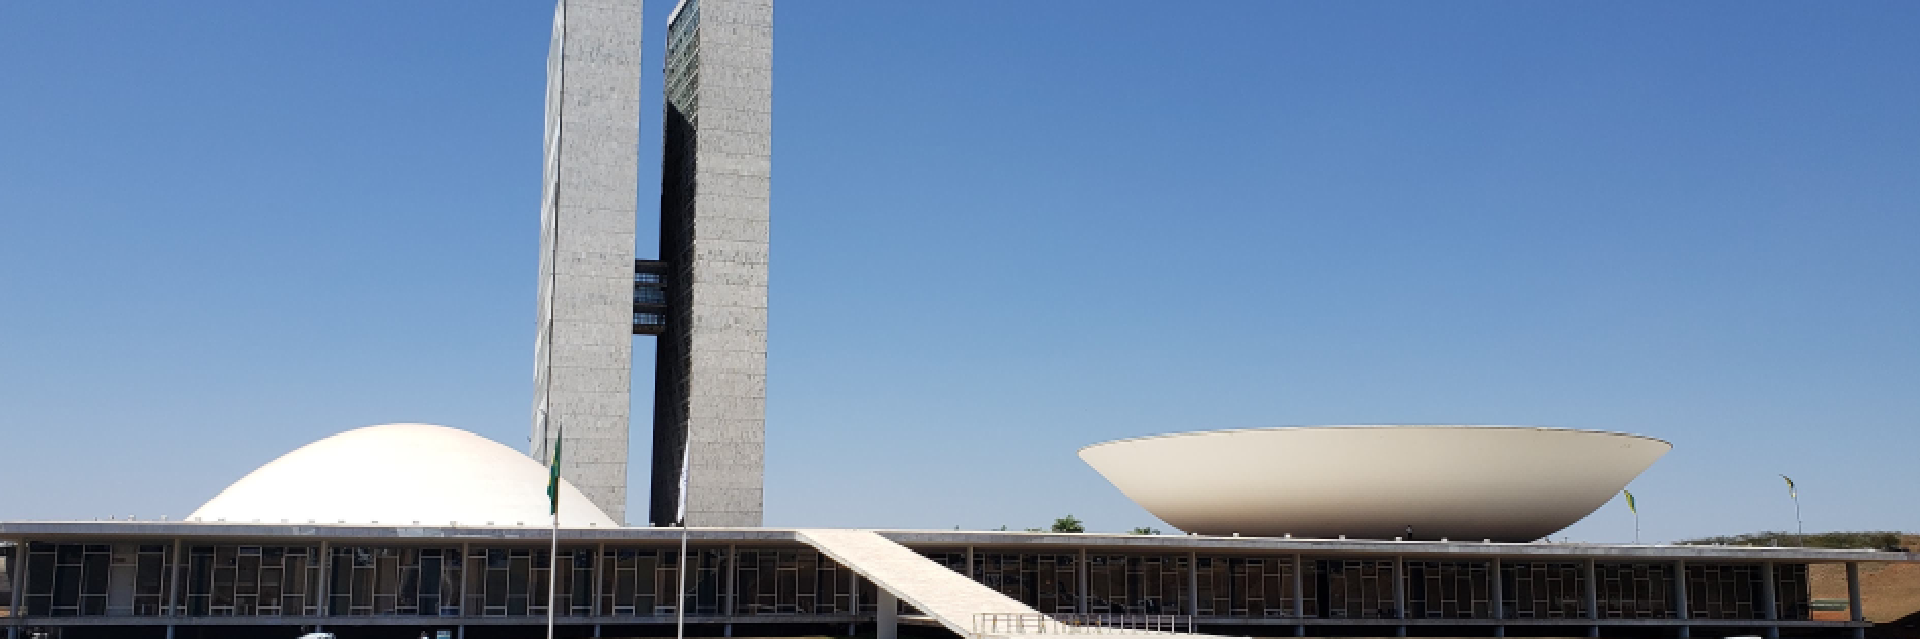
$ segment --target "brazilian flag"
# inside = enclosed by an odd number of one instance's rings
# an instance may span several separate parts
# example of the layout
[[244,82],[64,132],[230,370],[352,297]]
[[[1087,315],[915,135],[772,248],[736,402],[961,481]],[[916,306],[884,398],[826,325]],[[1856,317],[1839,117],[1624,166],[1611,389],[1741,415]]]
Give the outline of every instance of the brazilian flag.
[[550,502],[550,515],[557,515],[558,511],[561,480],[561,455],[563,438],[556,434],[553,446],[553,452],[550,467],[550,476],[547,492]]
[[1623,489],[1623,493],[1626,503],[1633,514],[1637,515],[1637,506],[1634,497],[1630,491]]

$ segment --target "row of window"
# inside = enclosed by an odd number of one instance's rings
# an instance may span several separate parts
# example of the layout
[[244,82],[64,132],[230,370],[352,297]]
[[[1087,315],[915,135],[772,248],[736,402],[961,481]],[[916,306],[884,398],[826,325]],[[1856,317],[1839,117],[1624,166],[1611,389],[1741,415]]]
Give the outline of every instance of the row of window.
[[[671,616],[680,560],[674,548],[564,548],[554,557],[544,548],[192,545],[178,557],[170,544],[33,544],[26,549],[26,614],[50,616],[543,616],[551,604],[559,615]],[[1296,582],[1302,615],[1315,618],[1397,618],[1395,561],[1312,558],[1296,566],[1290,557],[1143,555],[1069,554],[929,551],[929,558],[1045,613],[1182,614],[1191,609],[1201,617],[1293,618]],[[685,595],[689,615],[848,615],[874,612],[875,586],[811,549],[706,547],[689,553]],[[1458,619],[1491,618],[1496,589],[1506,618],[1525,619],[1586,617],[1584,565],[1568,562],[1509,562],[1501,565],[1496,585],[1489,561],[1406,561],[1403,599],[1411,618]],[[1602,563],[1596,565],[1596,598],[1602,618],[1670,618],[1674,616],[1672,566],[1658,563]],[[1688,564],[1685,575],[1690,616],[1705,619],[1760,619],[1764,570],[1756,564]],[[1806,565],[1778,563],[1773,572],[1778,619],[1807,619],[1810,607]]]
[[[29,544],[25,614],[40,616],[504,616],[545,615],[551,603],[558,615],[672,616],[680,566],[678,550],[641,548],[562,548],[554,561],[547,548],[382,547],[341,546],[323,550],[316,546],[193,545],[177,558],[171,544]],[[692,615],[846,615],[874,612],[876,588],[813,550],[696,548],[688,554],[685,603]],[[548,581],[553,580],[554,598],[548,599]]]
[[[1185,614],[1191,590],[1198,590],[1192,609],[1200,617],[1294,618],[1295,567],[1290,557],[1198,556],[1190,570],[1188,555],[1092,555],[1087,556],[1087,612],[1119,614]],[[977,552],[969,563],[966,552],[928,552],[932,560],[1049,614],[1079,612],[1078,555]],[[1392,560],[1307,559],[1299,568],[1300,615],[1310,618],[1397,618],[1394,566]],[[1406,561],[1404,591],[1407,617],[1430,619],[1493,619],[1494,582],[1489,561]],[[1512,619],[1585,618],[1585,566],[1571,562],[1505,562],[1498,573],[1502,617]],[[1599,617],[1610,619],[1674,619],[1672,566],[1662,563],[1597,563],[1595,569]],[[1759,565],[1695,565],[1686,567],[1688,609],[1693,618],[1756,619],[1765,616],[1759,606],[1763,572]],[[1805,564],[1776,564],[1774,578],[1779,619],[1807,619],[1811,610]]]

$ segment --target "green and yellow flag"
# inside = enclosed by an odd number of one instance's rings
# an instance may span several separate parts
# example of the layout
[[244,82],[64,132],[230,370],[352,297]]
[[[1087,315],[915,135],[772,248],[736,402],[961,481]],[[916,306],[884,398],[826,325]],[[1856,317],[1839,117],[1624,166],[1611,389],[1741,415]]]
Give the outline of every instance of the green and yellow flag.
[[547,491],[550,502],[550,515],[558,515],[561,476],[561,458],[563,438],[557,432],[553,444],[553,451],[550,462],[550,476]]
[[1790,498],[1797,499],[1797,489],[1793,480],[1783,474],[1781,476],[1786,483],[1789,489]]
[[1623,489],[1623,493],[1626,503],[1633,514],[1637,515],[1637,507],[1635,499],[1631,492]]

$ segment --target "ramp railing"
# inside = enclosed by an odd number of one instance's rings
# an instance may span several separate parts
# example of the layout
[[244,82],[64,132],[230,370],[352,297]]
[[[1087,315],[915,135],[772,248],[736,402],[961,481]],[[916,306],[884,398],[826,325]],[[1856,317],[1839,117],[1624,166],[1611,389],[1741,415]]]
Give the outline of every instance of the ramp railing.
[[993,613],[980,613],[974,617],[974,638],[979,639],[998,636],[1047,634],[1074,635],[1123,635],[1194,634],[1193,617],[1185,615],[1087,614]]

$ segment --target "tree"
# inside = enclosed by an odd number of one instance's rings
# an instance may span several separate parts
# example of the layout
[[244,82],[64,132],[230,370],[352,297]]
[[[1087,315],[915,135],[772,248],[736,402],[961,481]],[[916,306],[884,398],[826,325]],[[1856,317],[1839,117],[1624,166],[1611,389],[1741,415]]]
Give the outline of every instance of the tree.
[[1082,522],[1070,514],[1055,520],[1050,531],[1057,533],[1085,533],[1085,528]]
[[1130,531],[1130,534],[1141,535],[1157,535],[1162,534],[1160,530],[1150,527],[1136,527]]

